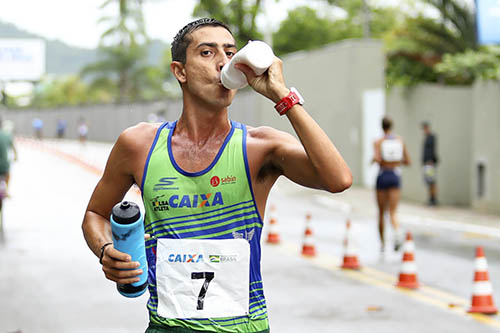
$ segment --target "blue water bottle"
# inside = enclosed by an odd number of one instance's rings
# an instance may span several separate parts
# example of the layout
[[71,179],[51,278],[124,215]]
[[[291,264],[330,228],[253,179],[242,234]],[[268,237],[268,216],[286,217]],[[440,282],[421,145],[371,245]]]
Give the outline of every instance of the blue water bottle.
[[113,243],[114,248],[122,252],[130,255],[133,261],[138,261],[140,264],[139,268],[144,272],[139,276],[140,280],[131,284],[117,284],[117,288],[120,294],[127,297],[137,297],[141,295],[146,291],[147,285],[148,270],[145,249],[144,232],[143,217],[137,204],[129,201],[124,201],[115,205],[112,210],[111,219],[111,224]]

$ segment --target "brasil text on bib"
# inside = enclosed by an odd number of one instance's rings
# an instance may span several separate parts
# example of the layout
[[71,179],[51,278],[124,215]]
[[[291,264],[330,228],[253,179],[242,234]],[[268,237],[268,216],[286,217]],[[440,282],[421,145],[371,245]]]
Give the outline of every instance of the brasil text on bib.
[[249,273],[250,247],[248,242],[243,239],[209,240],[181,239],[157,239],[157,258],[156,271],[158,298],[158,314],[165,318],[212,318],[248,315],[249,301]]

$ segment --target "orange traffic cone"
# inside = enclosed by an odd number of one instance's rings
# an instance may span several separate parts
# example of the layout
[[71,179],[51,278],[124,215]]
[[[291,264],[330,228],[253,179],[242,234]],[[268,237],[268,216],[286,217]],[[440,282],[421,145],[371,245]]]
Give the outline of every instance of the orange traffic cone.
[[272,214],[269,220],[269,231],[266,242],[272,244],[279,244],[280,242],[280,237],[277,231],[277,227],[276,226],[277,222],[275,217],[274,216],[275,206],[271,206],[270,210],[270,214]]
[[492,293],[493,293],[492,286],[489,280],[488,267],[484,252],[482,247],[476,247],[475,270],[473,292],[470,309],[467,311],[470,313],[497,314],[497,309],[494,304]]
[[311,215],[307,213],[306,218],[306,226],[302,250],[302,255],[306,256],[313,257],[316,255],[316,251],[315,246],[312,239],[312,234],[313,236],[312,230],[310,226]]
[[396,286],[406,288],[415,289],[419,287],[417,276],[417,267],[414,261],[414,256],[415,246],[413,240],[412,234],[408,231],[406,238],[406,240],[403,246],[403,250],[404,252],[402,262],[402,267],[399,276],[399,280]]
[[348,269],[359,269],[360,265],[357,257],[356,250],[353,244],[350,227],[352,222],[348,219],[346,223],[346,233],[344,241],[344,247],[345,251],[344,252],[343,263],[341,268]]

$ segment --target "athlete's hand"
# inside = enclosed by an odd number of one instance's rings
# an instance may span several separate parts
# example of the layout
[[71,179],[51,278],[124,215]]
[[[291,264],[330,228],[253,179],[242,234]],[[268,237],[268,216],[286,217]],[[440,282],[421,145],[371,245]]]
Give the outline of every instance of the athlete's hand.
[[277,57],[275,57],[273,62],[266,72],[259,76],[256,75],[250,67],[244,64],[240,63],[235,64],[235,68],[236,68],[244,73],[250,86],[256,91],[276,103],[280,101],[284,97],[288,95],[289,91],[285,84],[282,69],[283,65],[282,60]]
[[136,261],[131,261],[130,255],[119,251],[114,248],[112,244],[104,249],[102,261],[102,269],[107,279],[122,284],[128,284],[137,282],[141,279],[138,276],[143,273],[141,269],[137,269],[140,265],[140,263]]

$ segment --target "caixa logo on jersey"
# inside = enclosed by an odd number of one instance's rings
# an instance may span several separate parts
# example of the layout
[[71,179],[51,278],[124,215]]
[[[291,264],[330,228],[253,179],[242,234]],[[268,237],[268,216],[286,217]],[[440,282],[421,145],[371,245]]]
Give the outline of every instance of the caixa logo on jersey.
[[189,195],[173,195],[169,197],[168,203],[171,208],[180,208],[185,207],[192,208],[211,207],[215,206],[224,205],[222,193],[220,192],[216,192],[214,193],[199,194]]
[[197,254],[177,253],[172,253],[168,255],[168,262],[173,263],[195,263],[204,262],[204,259],[203,254]]
[[177,177],[163,177],[158,180],[158,182],[154,185],[153,189],[154,191],[167,190],[178,190],[179,188],[175,183],[177,179]]

